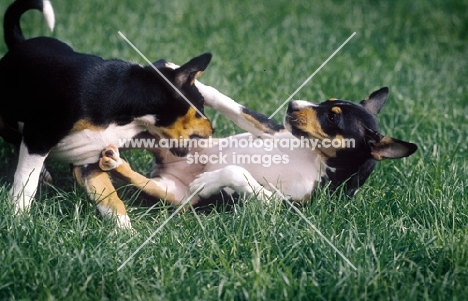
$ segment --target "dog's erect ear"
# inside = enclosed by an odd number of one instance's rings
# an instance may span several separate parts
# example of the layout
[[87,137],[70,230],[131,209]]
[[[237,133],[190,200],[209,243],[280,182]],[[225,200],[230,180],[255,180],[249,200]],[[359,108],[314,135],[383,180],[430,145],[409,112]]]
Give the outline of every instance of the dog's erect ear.
[[417,149],[417,145],[413,144],[414,143],[407,142],[393,138],[387,137],[383,137],[377,142],[370,142],[371,150],[371,154],[374,159],[378,160],[389,159],[393,159],[405,157],[409,156],[414,153]]
[[188,62],[179,68],[175,70],[176,74],[175,76],[176,84],[180,87],[188,82],[193,85],[195,81],[203,72],[207,67],[210,62],[212,57],[211,53],[206,53],[192,59]]
[[388,87],[384,87],[380,89],[371,93],[372,94],[360,103],[363,106],[368,110],[374,115],[378,114],[385,103],[387,99],[389,91]]

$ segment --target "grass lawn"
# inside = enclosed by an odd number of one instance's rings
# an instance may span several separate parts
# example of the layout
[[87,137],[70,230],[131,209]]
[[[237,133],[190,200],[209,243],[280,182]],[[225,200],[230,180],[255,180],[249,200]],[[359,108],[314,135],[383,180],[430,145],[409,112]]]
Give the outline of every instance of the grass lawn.
[[[389,100],[379,116],[381,133],[416,143],[420,147],[413,156],[400,160],[380,162],[370,179],[350,201],[339,194],[319,192],[312,203],[298,209],[357,267],[356,271],[328,245],[309,224],[287,205],[266,206],[253,199],[246,200],[228,212],[222,209],[210,213],[188,212],[171,219],[122,269],[118,269],[170,215],[172,209],[160,203],[153,207],[137,206],[137,193],[124,187],[121,192],[127,204],[136,234],[113,231],[113,224],[100,218],[84,191],[73,182],[67,166],[53,161],[46,162],[55,180],[55,186],[41,187],[29,215],[14,216],[8,199],[9,179],[15,167],[14,149],[0,138],[0,300],[376,300],[466,300],[468,293],[468,162],[468,83],[468,3],[464,1],[318,1],[201,1],[173,0],[67,1],[53,0],[56,16],[56,30],[50,34],[39,12],[30,12],[21,19],[25,36],[51,35],[68,43],[79,51],[144,63],[139,56],[116,32],[121,31],[151,60],[165,58],[180,63],[206,51],[213,52],[213,60],[201,80],[249,107],[269,115],[355,31],[355,36],[294,98],[318,102],[334,97],[359,101],[382,85],[390,88]],[[143,151],[127,152],[126,157],[137,170],[148,174],[153,159]],[[221,137],[242,131],[212,110],[206,110]],[[10,0],[0,0],[0,10],[4,12]],[[0,54],[7,52],[1,33]],[[283,110],[273,118],[281,122]]]

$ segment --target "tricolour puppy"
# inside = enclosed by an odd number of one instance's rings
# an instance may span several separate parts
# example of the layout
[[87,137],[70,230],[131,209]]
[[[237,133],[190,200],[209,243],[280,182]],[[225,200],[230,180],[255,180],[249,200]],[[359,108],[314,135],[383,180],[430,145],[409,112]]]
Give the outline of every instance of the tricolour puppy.
[[[4,21],[4,38],[9,50],[0,61],[0,134],[5,140],[19,145],[19,160],[10,194],[17,212],[28,209],[35,194],[39,177],[45,158],[50,155],[76,166],[75,173],[80,183],[84,184],[92,199],[96,200],[99,211],[104,215],[115,214],[121,227],[131,227],[124,205],[116,194],[107,174],[92,166],[99,160],[101,150],[111,143],[118,143],[119,139],[129,139],[142,132],[149,132],[153,137],[173,139],[210,136],[213,131],[210,123],[203,115],[204,99],[194,84],[197,77],[203,72],[210,62],[211,54],[206,53],[193,59],[177,69],[158,66],[165,79],[149,66],[143,66],[115,59],[105,60],[97,56],[75,52],[72,48],[56,39],[48,37],[25,39],[19,26],[21,14],[30,9],[38,9],[43,13],[49,26],[53,29],[54,15],[51,3],[47,0],[16,0],[6,11]],[[185,149],[173,149],[174,153],[185,155]]]

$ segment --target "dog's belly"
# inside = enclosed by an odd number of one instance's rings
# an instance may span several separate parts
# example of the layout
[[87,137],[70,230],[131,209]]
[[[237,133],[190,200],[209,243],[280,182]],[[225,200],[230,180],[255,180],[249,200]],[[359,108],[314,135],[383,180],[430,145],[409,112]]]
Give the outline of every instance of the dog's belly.
[[189,164],[186,157],[180,157],[175,160],[173,160],[169,163],[165,163],[161,169],[161,170],[157,169],[152,172],[151,177],[165,178],[175,179],[179,182],[186,187],[195,179],[197,175],[203,171],[204,165],[202,164]]
[[109,125],[107,128],[101,130],[87,129],[71,133],[61,140],[50,152],[49,157],[68,163],[75,165],[83,165],[95,163],[99,160],[101,152],[104,148],[111,144],[113,144],[118,147],[123,140],[121,139],[130,139],[145,129],[135,122],[121,126],[114,124]]

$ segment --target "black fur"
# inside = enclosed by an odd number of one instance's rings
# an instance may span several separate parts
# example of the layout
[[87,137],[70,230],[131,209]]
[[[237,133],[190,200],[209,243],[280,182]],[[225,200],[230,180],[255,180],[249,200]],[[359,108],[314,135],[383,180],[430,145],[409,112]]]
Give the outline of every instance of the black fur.
[[[106,60],[96,56],[76,52],[67,45],[53,38],[42,37],[25,40],[19,26],[19,20],[22,13],[29,9],[42,9],[42,0],[18,0],[11,5],[5,14],[4,37],[10,51],[0,60],[0,91],[2,95],[0,103],[0,121],[3,120],[4,130],[0,129],[0,135],[16,144],[22,137],[30,153],[44,155],[55,145],[70,132],[75,122],[84,119],[99,127],[107,127],[111,122],[121,125],[131,123],[135,118],[150,114],[156,117],[156,127],[168,126],[179,117],[185,115],[190,105],[150,66],[143,67],[116,59]],[[159,70],[196,106],[199,111],[203,112],[203,98],[194,85],[190,85],[197,72],[205,69],[211,58],[211,54],[206,53],[192,60],[180,68],[175,70],[161,66]],[[17,126],[18,122],[24,123],[23,134],[19,133]]]

